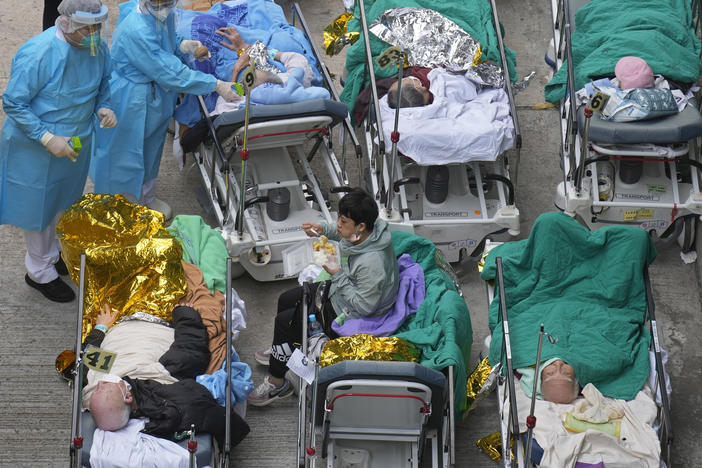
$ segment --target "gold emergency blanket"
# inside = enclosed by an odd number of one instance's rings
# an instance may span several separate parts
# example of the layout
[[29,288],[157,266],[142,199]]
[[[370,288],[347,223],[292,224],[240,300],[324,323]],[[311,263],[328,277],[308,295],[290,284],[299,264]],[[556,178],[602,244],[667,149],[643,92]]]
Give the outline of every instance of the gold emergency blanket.
[[347,44],[352,44],[356,42],[360,36],[360,32],[347,32],[347,23],[353,18],[352,14],[347,12],[340,15],[329,25],[323,30],[323,44],[327,55],[332,56],[340,53]]
[[180,298],[188,291],[181,260],[182,251],[179,243],[164,229],[164,218],[161,213],[130,202],[120,195],[86,194],[62,214],[57,227],[57,233],[62,249],[62,255],[74,282],[79,285],[80,265],[80,254],[86,253],[83,331],[83,339],[91,331],[100,308],[106,303],[120,311],[119,318],[138,312],[145,312],[168,321],[172,319],[172,309]]
[[496,432],[476,441],[476,445],[480,448],[493,460],[499,462],[502,457],[502,441],[500,432]]
[[331,340],[325,345],[320,358],[321,368],[347,360],[399,361],[418,362],[419,350],[411,343],[401,338],[395,337],[378,337],[368,334],[357,334],[346,337],[341,337]]
[[478,364],[467,380],[467,406],[469,411],[475,408],[475,405],[478,399],[486,395],[488,392],[481,392],[483,386],[487,380],[492,368],[491,367],[488,358],[486,357]]

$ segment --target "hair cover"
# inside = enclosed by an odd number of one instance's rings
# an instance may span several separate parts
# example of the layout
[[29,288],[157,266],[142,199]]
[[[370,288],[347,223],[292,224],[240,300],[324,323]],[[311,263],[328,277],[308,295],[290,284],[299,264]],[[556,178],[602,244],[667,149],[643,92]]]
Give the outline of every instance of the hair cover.
[[654,76],[651,68],[644,59],[633,56],[627,56],[620,59],[615,66],[615,75],[619,81],[621,89],[642,88],[652,88],[654,84]]

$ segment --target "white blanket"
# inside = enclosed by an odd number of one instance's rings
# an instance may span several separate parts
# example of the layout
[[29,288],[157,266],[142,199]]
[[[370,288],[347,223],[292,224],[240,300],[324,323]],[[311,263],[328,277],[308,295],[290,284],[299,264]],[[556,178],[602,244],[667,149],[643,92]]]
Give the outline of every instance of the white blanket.
[[[656,416],[656,405],[649,387],[646,384],[633,401],[605,399],[618,406],[624,413],[621,424],[620,432],[621,440],[593,429],[579,434],[567,431],[562,422],[567,411],[573,413],[576,404],[582,397],[571,404],[557,404],[542,400],[536,400],[535,410],[536,422],[534,437],[544,451],[540,468],[573,468],[577,461],[594,464],[602,461],[607,468],[620,468],[637,467],[660,468],[660,445],[656,434],[651,426]],[[520,431],[526,432],[525,422],[530,410],[530,400],[522,390],[520,385],[516,385],[516,395],[519,412]]]
[[186,449],[171,441],[139,432],[144,428],[145,420],[141,419],[131,419],[127,426],[118,431],[113,432],[96,429],[94,433],[90,454],[90,463],[92,468],[189,468],[189,453]]
[[[400,138],[397,150],[423,166],[474,161],[494,161],[500,154],[514,145],[514,128],[507,95],[503,89],[487,88],[481,89],[463,75],[452,74],[441,68],[432,70],[428,75],[430,90],[434,96],[434,102],[424,107],[400,108],[399,128]],[[387,105],[387,95],[379,100],[386,143],[386,151],[390,151],[390,136],[394,126],[395,110]]]
[[[100,347],[105,350],[118,353],[110,372],[121,377],[126,376],[139,379],[150,379],[165,384],[175,383],[177,379],[173,378],[163,365],[158,362],[159,358],[168,350],[174,339],[174,329],[159,324],[136,320],[119,323],[108,331]],[[98,373],[90,369],[87,375],[88,383],[83,390],[83,408],[88,409],[91,395],[97,383]]]

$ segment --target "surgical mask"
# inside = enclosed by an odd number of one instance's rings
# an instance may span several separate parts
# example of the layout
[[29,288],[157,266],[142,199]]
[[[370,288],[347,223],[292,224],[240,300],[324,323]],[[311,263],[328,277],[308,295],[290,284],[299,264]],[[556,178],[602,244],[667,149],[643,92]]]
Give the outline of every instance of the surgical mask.
[[157,9],[151,8],[149,8],[149,12],[159,21],[162,22],[166,21],[172,10],[172,8],[168,8],[167,7],[163,8],[159,8]]
[[[106,382],[118,384],[124,380],[116,374],[102,373],[97,377],[97,382],[104,381]],[[124,398],[126,398],[126,394],[121,385],[119,385],[120,390]],[[125,381],[125,386],[127,391],[131,390],[131,385]]]
[[88,48],[95,47],[99,44],[101,36],[99,30],[86,36],[80,41],[79,46],[83,48]]
[[361,238],[361,234],[358,228],[357,228],[355,232],[350,236],[349,240],[353,243],[357,242]]

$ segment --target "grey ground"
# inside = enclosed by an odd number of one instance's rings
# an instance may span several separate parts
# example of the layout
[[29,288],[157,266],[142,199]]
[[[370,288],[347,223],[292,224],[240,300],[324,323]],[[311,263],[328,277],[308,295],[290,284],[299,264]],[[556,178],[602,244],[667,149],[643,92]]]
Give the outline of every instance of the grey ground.
[[[57,376],[53,368],[55,355],[75,342],[76,302],[62,305],[50,303],[24,283],[24,242],[19,229],[3,225],[0,229],[0,447],[0,466],[15,467],[68,466],[71,395],[69,389]],[[543,86],[549,77],[542,58],[551,34],[549,2],[536,0],[500,0],[498,5],[506,33],[506,44],[517,51],[519,76],[523,76],[534,70],[536,78],[528,89],[517,96],[518,114],[524,139],[517,196],[522,218],[522,237],[527,236],[532,223],[541,212],[553,210],[554,188],[560,176],[558,158],[558,116],[555,110],[531,110],[531,106],[543,100]],[[651,272],[663,346],[669,351],[671,358],[668,366],[673,386],[672,418],[674,431],[673,466],[701,466],[702,449],[699,443],[702,399],[699,390],[701,378],[702,337],[699,264],[684,265],[675,247],[660,251]],[[272,467],[293,466],[296,440],[296,401],[289,398],[263,410],[249,408],[248,417],[252,432],[233,452],[232,465],[239,467]],[[243,359],[252,364],[257,382],[264,370],[253,363],[253,352],[269,343],[276,298],[279,293],[292,286],[294,282],[258,283],[247,277],[234,281],[234,286],[246,302],[249,315],[248,328],[235,344]],[[25,40],[40,32],[42,4],[39,0],[1,0],[0,17],[0,90],[6,89],[12,56]],[[197,201],[197,190],[201,186],[198,172],[191,166],[180,172],[171,157],[171,139],[169,135],[164,154],[157,195],[171,204],[177,214],[201,214],[211,221]],[[492,467],[497,466],[475,447],[476,440],[499,429],[493,399],[482,401],[477,409],[456,426],[457,467]],[[485,290],[472,263],[462,265],[462,285],[473,323],[474,343],[470,366],[474,366],[487,330]],[[311,0],[302,2],[302,9],[314,33],[313,40],[321,44],[321,31],[343,8],[341,1]],[[340,75],[344,58],[335,57],[326,61],[331,71]],[[116,0],[107,0],[113,23],[116,18]]]

